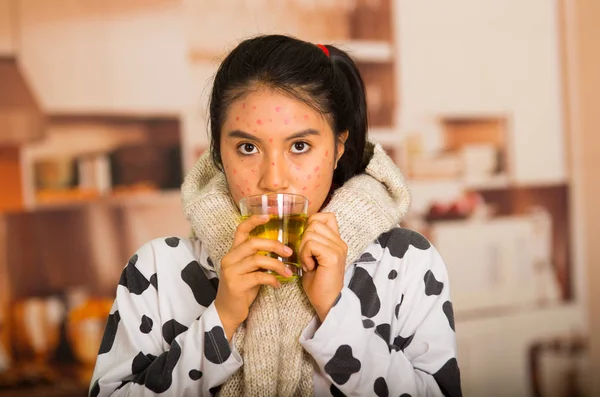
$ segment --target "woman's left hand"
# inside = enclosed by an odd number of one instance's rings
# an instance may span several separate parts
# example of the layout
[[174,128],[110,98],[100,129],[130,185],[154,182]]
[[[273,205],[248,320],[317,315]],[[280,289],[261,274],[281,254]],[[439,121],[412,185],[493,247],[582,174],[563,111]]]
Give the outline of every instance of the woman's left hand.
[[340,236],[337,221],[333,213],[316,213],[309,217],[299,248],[299,260],[303,267],[302,285],[321,322],[324,320],[343,287],[345,265],[348,247]]

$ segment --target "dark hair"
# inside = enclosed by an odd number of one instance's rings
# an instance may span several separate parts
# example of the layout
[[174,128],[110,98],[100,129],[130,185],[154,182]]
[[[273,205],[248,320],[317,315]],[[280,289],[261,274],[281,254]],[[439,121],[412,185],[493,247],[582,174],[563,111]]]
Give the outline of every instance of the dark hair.
[[325,46],[329,51],[329,56],[317,45],[290,37],[281,35],[264,35],[243,41],[227,55],[220,66],[214,80],[210,104],[211,151],[214,164],[222,171],[222,161],[220,151],[220,137],[222,126],[230,106],[233,102],[242,98],[254,90],[263,87],[279,91],[301,101],[325,116],[329,122],[337,140],[341,133],[348,131],[349,135],[345,143],[345,150],[334,173],[333,180],[334,184],[341,185],[355,175],[363,172],[366,166],[365,150],[367,129],[367,111],[364,84],[354,61],[343,51],[331,45]]

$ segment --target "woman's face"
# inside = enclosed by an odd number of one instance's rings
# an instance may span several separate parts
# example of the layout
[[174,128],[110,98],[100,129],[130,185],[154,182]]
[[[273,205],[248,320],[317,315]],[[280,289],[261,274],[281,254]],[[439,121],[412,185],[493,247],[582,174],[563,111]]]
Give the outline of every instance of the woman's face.
[[342,134],[337,145],[337,158],[334,151],[335,140],[333,131],[324,117],[319,113],[298,100],[267,89],[255,91],[231,105],[221,131],[221,156],[228,185],[234,201],[238,204],[243,197],[268,193],[291,193],[305,195],[309,200],[308,215],[318,212],[328,195],[337,161],[342,156],[347,133]]

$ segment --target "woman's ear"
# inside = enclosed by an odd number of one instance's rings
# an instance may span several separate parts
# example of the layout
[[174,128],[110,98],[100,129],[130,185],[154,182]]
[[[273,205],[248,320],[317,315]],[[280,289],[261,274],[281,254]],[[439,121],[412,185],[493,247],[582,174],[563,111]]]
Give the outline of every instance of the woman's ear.
[[336,150],[337,156],[335,164],[335,168],[337,168],[337,163],[344,153],[345,149],[345,143],[348,139],[349,133],[348,131],[344,131],[337,137],[336,146]]

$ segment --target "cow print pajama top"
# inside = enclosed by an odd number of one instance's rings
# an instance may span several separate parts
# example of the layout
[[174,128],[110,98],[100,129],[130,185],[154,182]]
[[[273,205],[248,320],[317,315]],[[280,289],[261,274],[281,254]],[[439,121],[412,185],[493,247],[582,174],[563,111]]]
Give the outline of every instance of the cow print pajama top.
[[[394,228],[378,237],[354,264],[347,267],[343,290],[321,325],[316,318],[302,331],[300,343],[315,360],[318,367],[313,376],[314,396],[461,396],[460,376],[457,362],[453,310],[445,265],[434,247],[421,234],[402,228]],[[228,341],[214,304],[218,283],[215,272],[209,270],[212,264],[202,243],[172,237],[153,240],[141,247],[124,268],[100,348],[89,396],[216,396],[221,385],[244,364],[242,358]]]

